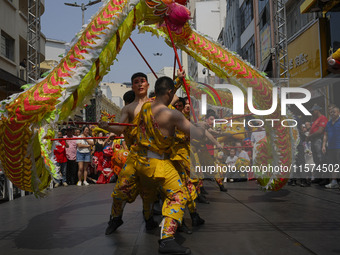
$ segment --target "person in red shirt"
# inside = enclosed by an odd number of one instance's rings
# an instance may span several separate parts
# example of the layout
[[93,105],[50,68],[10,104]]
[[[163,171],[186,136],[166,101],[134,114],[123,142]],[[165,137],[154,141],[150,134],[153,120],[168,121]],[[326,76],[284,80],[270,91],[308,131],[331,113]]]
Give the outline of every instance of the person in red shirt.
[[[312,152],[313,160],[315,164],[315,167],[319,167],[323,162],[324,160],[322,151],[323,137],[326,125],[327,125],[328,119],[323,115],[321,113],[322,108],[319,106],[315,104],[310,111],[312,112],[313,119],[313,123],[310,129],[309,135],[306,137],[307,141],[311,141],[311,148]],[[322,180],[320,175],[319,174],[314,182],[323,185],[327,184],[328,182],[326,179]]]
[[[68,148],[68,145],[66,141],[64,140],[58,140],[60,141],[56,141],[56,147],[54,151],[55,159],[57,163],[57,167],[58,167],[62,176],[62,179],[56,180],[55,179],[56,182],[55,187],[57,187],[61,185],[61,184],[64,186],[68,186],[66,179],[67,160],[66,153],[66,148]],[[60,130],[58,133],[58,138],[63,138],[62,132]]]

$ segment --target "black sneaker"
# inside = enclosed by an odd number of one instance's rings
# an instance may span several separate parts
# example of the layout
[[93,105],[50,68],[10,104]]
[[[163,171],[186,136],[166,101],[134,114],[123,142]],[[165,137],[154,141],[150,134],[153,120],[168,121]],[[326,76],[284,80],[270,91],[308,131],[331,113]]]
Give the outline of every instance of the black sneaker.
[[121,218],[122,217],[114,217],[114,218],[110,216],[110,219],[108,223],[109,226],[106,228],[105,235],[109,235],[114,232],[117,228],[123,224],[123,222]]
[[227,192],[227,190],[224,186],[223,184],[221,185],[219,185],[220,191],[223,192]]
[[205,222],[205,220],[201,218],[200,218],[199,214],[195,212],[196,213],[192,213],[190,214],[192,221],[192,226],[199,226],[204,224]]
[[302,179],[300,185],[300,187],[310,187],[311,185],[309,181],[305,179]]
[[177,230],[179,232],[183,232],[187,234],[192,234],[192,229],[191,231],[185,223],[183,218],[182,225],[179,226]]
[[201,194],[208,195],[208,193],[203,186],[200,188]]
[[329,180],[327,179],[322,179],[319,183],[320,186],[324,186],[328,184],[329,184]]
[[200,194],[197,196],[197,202],[199,203],[210,204],[210,203],[206,198],[204,195]]
[[292,180],[288,182],[288,185],[291,186],[296,186],[297,183],[296,180]]
[[155,229],[159,224],[155,221],[153,217],[151,217],[147,220],[145,220],[145,227],[147,231],[149,231]]
[[159,199],[158,201],[154,202],[153,209],[153,215],[162,215],[162,204]]
[[189,248],[181,246],[181,245],[177,243],[173,237],[168,237],[170,238],[167,238],[159,240],[159,253],[166,254],[190,254],[191,252],[191,250]]

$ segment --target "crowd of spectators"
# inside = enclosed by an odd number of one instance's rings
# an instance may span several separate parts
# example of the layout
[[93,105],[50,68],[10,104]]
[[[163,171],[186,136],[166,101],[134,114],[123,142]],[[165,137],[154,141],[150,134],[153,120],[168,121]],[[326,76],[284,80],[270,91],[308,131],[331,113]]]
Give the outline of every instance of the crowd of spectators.
[[91,183],[105,183],[114,182],[116,179],[116,173],[113,171],[114,167],[112,159],[114,151],[121,149],[127,149],[125,144],[124,139],[115,139],[115,133],[107,134],[101,130],[95,134],[98,139],[92,139],[92,131],[89,126],[80,126],[68,125],[59,131],[58,132],[58,138],[69,138],[66,140],[58,140],[55,144],[54,154],[57,168],[60,178],[54,180],[54,187],[73,185],[82,186],[87,186]]
[[312,122],[307,122],[300,124],[299,130],[300,140],[297,150],[297,154],[295,162],[296,165],[306,169],[305,171],[300,172],[300,176],[294,176],[299,178],[292,178],[288,184],[294,186],[298,184],[302,187],[308,187],[312,184],[317,184],[328,189],[338,189],[339,185],[337,179],[339,177],[340,151],[340,113],[339,108],[335,105],[331,105],[328,107],[329,119],[321,113],[322,109],[319,105],[314,105],[311,110],[312,116]]
[[[312,171],[312,167],[321,169],[323,167],[335,169],[340,163],[340,109],[335,105],[330,105],[328,109],[330,119],[321,113],[322,109],[319,105],[314,105],[310,111],[312,112],[312,122],[299,123],[299,137],[300,137],[295,160],[295,165],[310,168],[309,170],[299,174],[295,173],[289,181],[288,185],[295,186],[308,187],[314,183],[329,189],[335,189],[339,188],[336,171]],[[95,140],[89,139],[58,141],[54,151],[57,164],[61,178],[55,181],[55,187],[73,185],[86,186],[90,183],[103,183],[114,182],[117,177],[113,170],[114,166],[111,159],[116,146],[121,147],[125,150],[127,150],[125,143],[123,139],[117,141],[113,139],[114,134],[110,134],[106,137],[105,132],[99,131],[96,136],[104,138]],[[224,150],[216,151],[216,157],[220,162],[231,166],[235,166],[237,160],[241,158],[246,162],[253,163],[253,158],[256,153],[255,145],[267,136],[263,127],[258,127],[247,133],[246,137],[243,141],[237,140],[232,140]],[[69,125],[57,133],[59,138],[91,138],[91,130],[88,126],[78,127]],[[180,98],[174,107],[180,111],[190,119],[190,107],[188,98]],[[237,174],[233,176],[225,176],[224,180],[229,182],[253,180],[255,177],[253,173]]]

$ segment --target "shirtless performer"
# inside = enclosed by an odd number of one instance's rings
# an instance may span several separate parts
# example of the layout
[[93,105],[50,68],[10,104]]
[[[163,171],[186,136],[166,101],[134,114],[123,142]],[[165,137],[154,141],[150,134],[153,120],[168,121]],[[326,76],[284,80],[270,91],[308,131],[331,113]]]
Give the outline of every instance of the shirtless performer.
[[[105,122],[100,122],[99,127],[113,133],[120,134],[124,132],[124,137],[127,144],[130,148],[130,152],[125,165],[119,173],[118,180],[112,194],[113,201],[111,211],[110,219],[105,234],[108,235],[114,232],[119,226],[123,224],[122,217],[125,204],[134,202],[140,191],[138,187],[139,183],[135,175],[135,169],[134,165],[138,149],[134,146],[136,138],[136,133],[137,129],[134,127],[125,128],[125,126],[110,126]],[[144,73],[136,73],[131,77],[132,89],[135,94],[135,98],[133,102],[123,107],[120,119],[120,123],[126,123],[137,124],[138,114],[140,111],[143,104],[149,100],[147,96],[149,85],[147,77]],[[152,197],[156,197],[156,190],[150,190],[147,195],[152,196],[148,198],[142,195],[143,203],[143,211],[146,224],[146,229],[149,230],[157,226],[157,225],[152,216],[152,205],[149,201],[154,201]],[[179,79],[185,76],[185,72],[178,72]]]
[[[139,193],[138,181],[136,179],[135,174],[134,163],[136,156],[136,152],[134,148],[136,129],[135,127],[130,127],[126,128],[123,126],[110,126],[105,122],[100,122],[99,127],[111,132],[118,134],[124,133],[124,137],[127,144],[130,148],[130,152],[126,163],[119,174],[117,182],[113,192],[111,196],[113,199],[110,218],[105,234],[108,235],[115,231],[119,226],[123,224],[122,217],[125,204],[134,202]],[[143,104],[148,101],[148,97],[147,97],[149,85],[147,77],[144,73],[135,73],[131,78],[132,86],[132,90],[135,94],[135,98],[133,102],[123,107],[120,119],[120,123],[126,123],[137,124],[137,116]],[[144,216],[146,223],[146,228],[151,229],[157,226],[153,219],[151,212],[151,205],[144,203],[144,200],[142,196],[143,202]]]
[[190,254],[190,249],[181,246],[173,239],[178,225],[182,222],[184,213],[185,206],[187,202],[187,192],[185,189],[185,185],[182,181],[170,158],[171,148],[175,142],[175,130],[177,129],[181,131],[185,134],[197,139],[202,139],[205,133],[204,128],[196,128],[187,120],[183,114],[176,110],[170,109],[167,107],[173,99],[175,91],[174,83],[170,77],[161,77],[156,81],[155,90],[156,97],[154,102],[148,102],[143,105],[140,113],[137,130],[137,144],[138,150],[136,166],[136,173],[139,178],[141,185],[159,189],[165,198],[162,210],[163,220],[161,224],[161,239],[159,242],[159,252],[167,254]]

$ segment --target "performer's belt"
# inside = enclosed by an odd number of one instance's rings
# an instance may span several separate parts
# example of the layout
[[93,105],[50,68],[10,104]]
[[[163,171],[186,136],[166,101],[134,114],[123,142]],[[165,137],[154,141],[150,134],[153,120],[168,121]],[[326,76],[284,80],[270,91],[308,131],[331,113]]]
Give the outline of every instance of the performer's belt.
[[163,153],[164,154],[159,154],[150,150],[148,150],[147,153],[147,157],[150,158],[160,159],[161,160],[168,159],[170,158],[169,154]]

